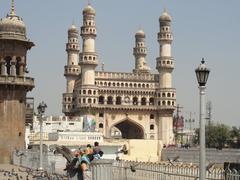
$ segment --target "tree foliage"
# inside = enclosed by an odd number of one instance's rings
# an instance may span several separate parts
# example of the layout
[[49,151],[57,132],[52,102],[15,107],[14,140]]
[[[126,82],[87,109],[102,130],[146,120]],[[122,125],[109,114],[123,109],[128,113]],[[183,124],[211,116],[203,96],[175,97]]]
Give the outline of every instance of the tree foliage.
[[[231,128],[226,125],[222,124],[211,124],[210,126],[206,126],[205,132],[207,133],[205,134],[206,140],[206,146],[209,148],[214,148],[221,149],[225,147],[236,148],[240,148],[240,128],[234,127]],[[197,144],[199,144],[199,129],[196,129],[195,133],[196,135],[194,139],[194,143]]]

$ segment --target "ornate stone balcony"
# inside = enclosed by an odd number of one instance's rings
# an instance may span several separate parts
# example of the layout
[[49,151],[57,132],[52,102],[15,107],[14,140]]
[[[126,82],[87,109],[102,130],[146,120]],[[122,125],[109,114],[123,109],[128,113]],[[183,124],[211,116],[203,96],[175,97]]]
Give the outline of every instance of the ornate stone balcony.
[[24,86],[28,88],[30,91],[34,86],[34,78],[29,77],[13,76],[8,76],[10,75],[6,76],[2,75],[0,77],[0,85],[15,86]]

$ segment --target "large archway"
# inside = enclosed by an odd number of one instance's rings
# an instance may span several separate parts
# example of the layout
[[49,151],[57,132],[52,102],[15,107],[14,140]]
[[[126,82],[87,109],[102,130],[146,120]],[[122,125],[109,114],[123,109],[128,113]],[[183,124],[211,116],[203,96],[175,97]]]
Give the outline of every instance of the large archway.
[[127,119],[125,120],[124,120],[114,125],[114,127],[116,127],[121,133],[122,138],[127,139],[144,139],[144,132],[143,128],[139,125],[128,119]]

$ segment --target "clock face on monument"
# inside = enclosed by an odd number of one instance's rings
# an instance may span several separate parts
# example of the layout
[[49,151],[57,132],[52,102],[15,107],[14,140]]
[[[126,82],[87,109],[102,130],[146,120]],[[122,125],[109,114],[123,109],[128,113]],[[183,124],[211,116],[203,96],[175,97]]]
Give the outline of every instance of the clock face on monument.
[[130,98],[128,96],[124,98],[124,102],[127,103],[131,102],[130,101]]

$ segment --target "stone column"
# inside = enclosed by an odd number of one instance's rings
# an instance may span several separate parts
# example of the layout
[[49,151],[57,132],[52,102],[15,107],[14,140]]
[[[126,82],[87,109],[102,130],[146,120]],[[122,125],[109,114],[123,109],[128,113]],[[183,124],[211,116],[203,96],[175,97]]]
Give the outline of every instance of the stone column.
[[1,58],[0,61],[1,71],[1,75],[6,75],[6,69],[5,62],[3,58]]
[[21,57],[21,60],[19,66],[19,74],[20,76],[24,76],[25,70],[24,72],[25,66],[25,57],[23,57],[25,56]]
[[13,56],[11,61],[10,64],[11,62],[10,75],[15,76],[16,76],[16,58],[17,57]]

